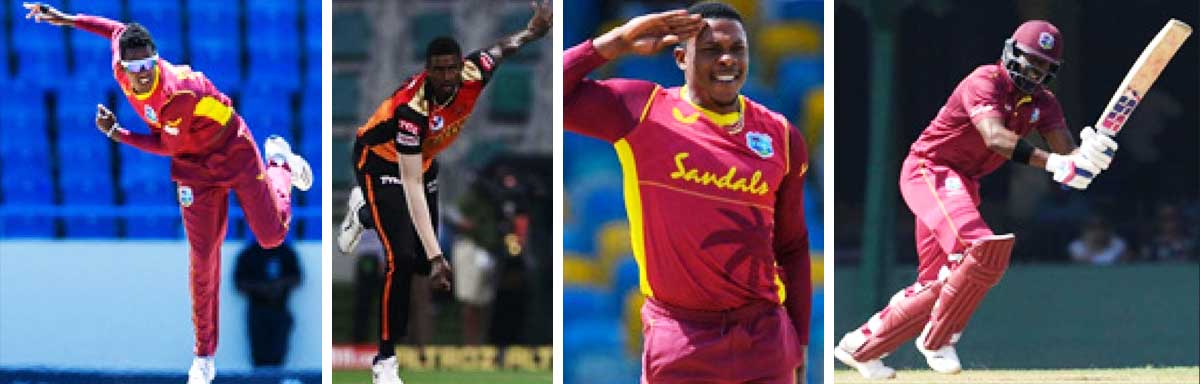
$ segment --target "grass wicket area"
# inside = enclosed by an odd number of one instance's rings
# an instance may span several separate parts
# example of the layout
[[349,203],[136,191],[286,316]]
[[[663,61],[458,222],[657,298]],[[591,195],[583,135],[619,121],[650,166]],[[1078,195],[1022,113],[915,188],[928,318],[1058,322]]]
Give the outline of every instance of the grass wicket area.
[[[473,383],[506,384],[525,384],[552,383],[552,373],[548,371],[542,372],[499,371],[487,372],[453,372],[431,371],[416,371],[414,372],[401,372],[400,376],[405,384],[450,384]],[[367,370],[339,370],[332,373],[332,382],[336,384],[366,384],[371,383],[371,372]]]
[[927,370],[899,370],[893,380],[866,380],[854,370],[836,369],[834,375],[834,382],[838,384],[856,383],[887,384],[930,383],[970,383],[974,384],[1013,383],[1137,383],[1200,383],[1200,367],[1190,367],[1099,369],[1026,370],[999,370],[967,369],[956,375],[946,375]]

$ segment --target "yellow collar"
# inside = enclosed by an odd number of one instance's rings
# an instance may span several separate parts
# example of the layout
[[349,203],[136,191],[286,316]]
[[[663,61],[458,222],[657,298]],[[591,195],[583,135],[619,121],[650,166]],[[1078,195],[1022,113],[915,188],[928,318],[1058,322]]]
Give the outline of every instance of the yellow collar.
[[688,96],[689,93],[687,84],[680,88],[680,98],[692,106],[697,110],[701,112],[709,119],[715,123],[722,126],[727,126],[735,124],[740,119],[741,111],[745,111],[745,100],[742,95],[738,95],[738,99],[739,107],[737,111],[722,113],[711,111],[692,102]]
[[[134,93],[135,98],[140,101],[143,101],[147,99],[156,91],[159,84],[160,79],[162,75],[160,71],[161,63],[156,63],[154,70],[155,72],[151,90],[145,93]],[[126,73],[127,78],[130,83],[130,91],[133,92],[132,83],[134,80],[130,78],[128,73]]]

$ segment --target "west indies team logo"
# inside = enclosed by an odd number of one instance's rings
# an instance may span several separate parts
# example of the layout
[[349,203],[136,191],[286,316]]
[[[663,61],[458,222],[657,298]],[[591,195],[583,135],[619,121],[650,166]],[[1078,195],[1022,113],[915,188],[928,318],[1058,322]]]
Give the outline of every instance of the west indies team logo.
[[756,132],[748,132],[746,135],[747,145],[751,150],[764,159],[771,157],[774,153],[773,151],[772,140],[770,136],[764,133]]
[[1029,123],[1035,123],[1039,120],[1040,116],[1040,108],[1035,107],[1032,112],[1030,118]]
[[194,195],[193,191],[190,187],[181,185],[178,188],[178,196],[179,202],[182,207],[187,208],[191,206],[194,202]]
[[1055,41],[1053,35],[1046,32],[1041,32],[1039,36],[1038,43],[1041,48],[1045,50],[1049,50],[1053,49]]
[[156,123],[158,122],[157,116],[155,110],[148,104],[144,106],[144,114],[147,120]]

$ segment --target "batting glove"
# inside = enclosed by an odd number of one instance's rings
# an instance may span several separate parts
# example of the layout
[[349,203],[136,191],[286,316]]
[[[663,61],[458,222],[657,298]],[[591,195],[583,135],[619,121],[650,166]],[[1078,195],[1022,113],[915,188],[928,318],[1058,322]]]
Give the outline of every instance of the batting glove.
[[1099,133],[1091,127],[1085,127],[1081,132],[1082,143],[1078,151],[1086,158],[1103,170],[1108,169],[1118,148],[1118,144],[1109,136]]
[[1077,153],[1070,155],[1061,155],[1051,153],[1047,159],[1045,169],[1052,174],[1053,180],[1063,185],[1080,190],[1085,190],[1090,184],[1093,178],[1100,173],[1100,168],[1081,154]]

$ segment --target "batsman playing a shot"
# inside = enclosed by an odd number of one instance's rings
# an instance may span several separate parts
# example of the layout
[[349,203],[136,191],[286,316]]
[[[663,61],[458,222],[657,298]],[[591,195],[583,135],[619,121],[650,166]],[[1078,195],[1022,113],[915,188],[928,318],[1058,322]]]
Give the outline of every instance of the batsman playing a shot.
[[[739,94],[749,72],[749,41],[738,11],[722,3],[701,3],[685,9],[640,16],[594,39],[580,44],[564,52],[564,128],[612,143],[621,162],[633,252],[639,267],[640,292],[647,298],[641,309],[643,328],[642,383],[794,383],[804,376],[804,356],[808,338],[811,290],[808,234],[804,219],[803,190],[808,157],[802,135],[784,117]],[[630,54],[651,55],[673,45],[675,61],[684,74],[685,86],[668,88],[648,81],[626,79],[588,80],[584,77],[607,62]]]
[[[1055,96],[1046,88],[1060,68],[1063,43],[1059,30],[1049,22],[1036,20],[1023,23],[1004,44],[1000,62],[978,67],[958,84],[948,100],[911,148],[903,164],[899,183],[903,198],[915,217],[916,246],[919,258],[917,282],[895,294],[887,305],[860,327],[844,335],[835,349],[835,356],[867,378],[891,378],[896,372],[882,363],[881,358],[908,340],[917,337],[915,344],[933,370],[944,373],[957,373],[962,369],[955,347],[970,317],[988,290],[1000,280],[1008,265],[1015,238],[1013,234],[995,235],[979,214],[979,180],[1008,161],[1045,169],[1054,181],[1081,191],[1111,162],[1118,145],[1110,138],[1087,126],[1081,130],[1082,144],[1077,149]],[[1050,146],[1050,152],[1035,147],[1022,137],[1035,129]]]
[[217,89],[204,75],[185,66],[175,65],[159,57],[149,31],[137,23],[125,24],[98,16],[68,15],[46,4],[25,3],[28,18],[58,26],[70,26],[111,40],[113,74],[125,96],[150,129],[150,134],[140,134],[121,128],[112,112],[99,104],[95,122],[101,133],[112,140],[151,153],[171,157],[171,178],[177,185],[179,202],[190,250],[189,277],[195,335],[194,360],[189,372],[188,384],[209,384],[215,376],[213,357],[217,347],[219,317],[220,251],[227,225],[228,195],[231,190],[237,195],[251,229],[262,246],[270,249],[282,243],[287,234],[291,215],[291,187],[305,191],[312,186],[311,168],[303,158],[291,152],[289,144],[278,136],[269,137],[264,144],[267,163],[260,156],[250,130],[232,107],[232,101]]

